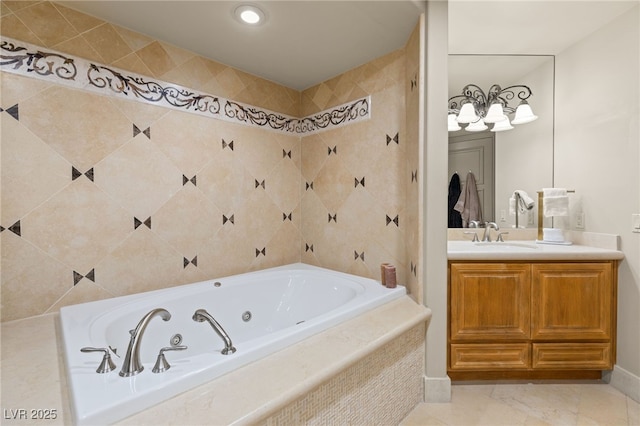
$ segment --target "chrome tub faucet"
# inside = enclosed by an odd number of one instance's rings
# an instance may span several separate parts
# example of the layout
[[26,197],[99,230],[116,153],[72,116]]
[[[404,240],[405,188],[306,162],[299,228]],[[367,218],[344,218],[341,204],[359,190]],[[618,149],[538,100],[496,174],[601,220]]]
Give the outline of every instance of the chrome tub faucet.
[[204,309],[197,309],[193,315],[192,319],[197,322],[202,322],[207,321],[221,338],[222,338],[225,344],[225,348],[220,352],[224,355],[231,354],[236,351],[229,336],[220,324]]
[[128,348],[124,359],[122,368],[119,375],[123,377],[129,377],[140,373],[144,368],[140,360],[140,342],[147,326],[151,319],[159,315],[164,321],[168,321],[171,317],[171,314],[166,310],[162,308],[157,308],[149,312],[143,317],[134,330],[130,330],[129,332],[131,336]]

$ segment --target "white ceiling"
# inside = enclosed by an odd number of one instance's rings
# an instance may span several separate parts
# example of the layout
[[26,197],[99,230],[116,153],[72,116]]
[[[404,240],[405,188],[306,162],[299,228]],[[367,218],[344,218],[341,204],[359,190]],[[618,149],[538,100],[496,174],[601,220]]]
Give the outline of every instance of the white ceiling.
[[[62,1],[64,5],[197,53],[203,56],[298,90],[302,90],[404,46],[424,9],[424,2],[409,0],[381,1],[248,1],[262,8],[268,20],[258,27],[243,26],[234,19],[233,12],[238,5],[248,3],[243,1],[113,1],[85,0],[81,1]],[[640,0],[612,1],[548,1],[536,0],[468,1],[450,0],[449,5],[449,53],[481,53],[556,54],[639,3]]]

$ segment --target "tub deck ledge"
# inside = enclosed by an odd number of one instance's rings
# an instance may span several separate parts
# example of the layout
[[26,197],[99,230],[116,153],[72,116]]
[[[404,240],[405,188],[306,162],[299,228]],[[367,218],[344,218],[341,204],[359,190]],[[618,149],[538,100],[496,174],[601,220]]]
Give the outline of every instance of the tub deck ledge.
[[[123,420],[118,424],[157,425],[161,418],[164,423],[187,424],[254,424],[292,402],[370,353],[416,326],[431,319],[431,310],[417,304],[409,296],[404,296],[280,351],[268,357],[250,364]],[[47,424],[70,424],[71,422],[57,314],[51,314],[2,324],[2,372],[3,388],[14,392],[3,392],[2,405],[4,409],[56,409],[56,419]],[[14,423],[27,424],[22,420],[16,419]]]

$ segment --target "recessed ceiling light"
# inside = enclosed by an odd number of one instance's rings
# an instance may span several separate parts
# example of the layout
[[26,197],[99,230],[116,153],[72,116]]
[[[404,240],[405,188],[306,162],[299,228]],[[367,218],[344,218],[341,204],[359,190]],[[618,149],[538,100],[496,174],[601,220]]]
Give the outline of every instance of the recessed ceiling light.
[[264,22],[265,16],[264,12],[256,6],[252,5],[241,5],[235,9],[234,13],[236,17],[240,22],[251,25],[256,25],[260,24]]

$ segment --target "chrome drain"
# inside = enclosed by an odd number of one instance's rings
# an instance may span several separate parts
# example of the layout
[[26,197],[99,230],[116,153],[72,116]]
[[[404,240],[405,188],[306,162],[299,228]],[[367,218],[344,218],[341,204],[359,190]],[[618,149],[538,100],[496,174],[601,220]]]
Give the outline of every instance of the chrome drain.
[[252,317],[252,313],[249,311],[245,311],[242,315],[242,319],[245,323],[246,322],[250,321]]

